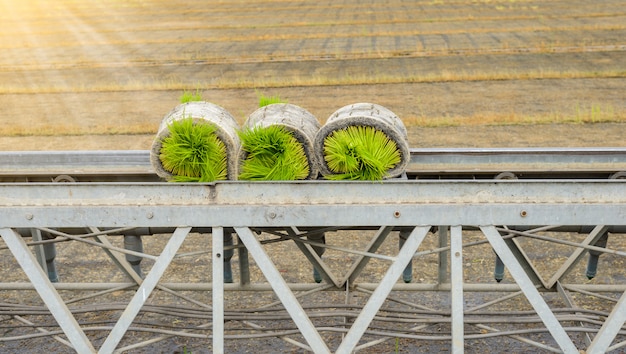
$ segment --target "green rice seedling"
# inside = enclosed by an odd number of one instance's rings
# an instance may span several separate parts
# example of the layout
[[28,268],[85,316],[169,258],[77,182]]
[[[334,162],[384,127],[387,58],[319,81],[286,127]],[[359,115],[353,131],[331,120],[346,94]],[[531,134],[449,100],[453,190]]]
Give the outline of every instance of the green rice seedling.
[[299,180],[304,179],[309,175],[310,171],[307,156],[301,143],[288,131],[283,126],[277,125],[272,125],[265,127],[258,127],[242,130],[239,134],[242,145],[242,149],[248,154],[241,164],[240,180]]
[[200,122],[195,123],[191,117],[172,122],[169,126],[170,135],[163,139],[159,157],[164,168],[174,174],[173,181],[178,182],[209,182],[217,180],[225,180],[227,176],[227,153],[225,145],[216,134],[217,128],[213,125]]
[[187,91],[188,90],[183,91],[183,92],[180,98],[180,103],[186,103],[191,102],[202,101],[202,95],[198,88],[195,92]]
[[287,101],[282,100],[278,95],[276,96],[266,96],[262,94],[258,94],[259,100],[259,108],[262,107],[272,104],[281,103],[287,103]]
[[335,131],[324,140],[324,157],[330,171],[337,174],[324,176],[332,180],[382,180],[385,176],[387,171],[392,168],[401,161],[401,155],[396,143],[383,132],[372,127],[366,126],[351,126]]

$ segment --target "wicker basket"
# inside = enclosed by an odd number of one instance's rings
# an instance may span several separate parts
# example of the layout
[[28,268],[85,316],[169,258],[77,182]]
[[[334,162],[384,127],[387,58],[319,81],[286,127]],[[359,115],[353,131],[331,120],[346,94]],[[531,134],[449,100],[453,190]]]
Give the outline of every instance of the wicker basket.
[[227,153],[227,171],[228,179],[236,180],[238,175],[238,164],[237,155],[240,148],[240,141],[237,133],[239,129],[237,122],[224,108],[208,102],[202,101],[196,101],[178,105],[163,118],[156,136],[151,147],[150,156],[151,163],[158,176],[167,180],[171,180],[174,177],[171,172],[164,169],[159,156],[163,140],[170,135],[169,126],[175,121],[189,118],[193,119],[195,124],[200,123],[205,123],[213,124],[216,128],[216,136],[223,142],[226,147]]
[[[273,125],[279,125],[283,127],[295,137],[302,145],[308,160],[309,168],[309,174],[306,179],[316,179],[319,173],[319,163],[315,156],[313,144],[316,134],[320,128],[320,124],[315,116],[306,110],[296,105],[283,103],[277,103],[268,105],[260,108],[253,112],[247,119],[242,128],[246,129],[261,128]],[[246,151],[240,150],[239,157],[241,162],[245,160],[247,156]]]
[[316,159],[320,162],[320,173],[325,176],[335,174],[328,167],[324,155],[324,147],[325,139],[335,131],[344,129],[350,126],[359,126],[372,127],[385,133],[389,139],[395,142],[400,153],[401,161],[391,169],[387,171],[385,178],[392,178],[401,175],[406,169],[410,160],[410,153],[406,128],[398,116],[385,107],[371,103],[357,103],[345,106],[339,109],[332,114],[318,132],[315,138],[314,145],[316,155]]

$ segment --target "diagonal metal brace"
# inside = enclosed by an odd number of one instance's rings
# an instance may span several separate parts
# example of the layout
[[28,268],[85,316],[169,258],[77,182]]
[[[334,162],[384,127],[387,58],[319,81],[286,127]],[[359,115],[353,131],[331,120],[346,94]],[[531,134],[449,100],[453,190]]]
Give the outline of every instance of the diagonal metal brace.
[[39,265],[35,257],[29,250],[21,235],[8,228],[1,228],[0,234],[16,260],[24,271],[29,279],[57,322],[72,344],[75,350],[80,353],[94,353],[95,349],[66,305],[48,278],[48,276]]
[[577,353],[578,351],[570,338],[561,325],[558,320],[541,295],[520,263],[520,259],[516,257],[505,241],[494,225],[489,226],[480,226],[481,230],[493,248],[496,253],[502,260],[505,265],[538,315],[544,323],[546,327],[562,350],[567,353]]
[[98,352],[102,354],[107,353],[112,353],[117,346],[139,312],[141,308],[147,300],[179,249],[192,227],[183,227],[175,230],[167,244],[151,269],[124,311],[121,315],[120,318]]

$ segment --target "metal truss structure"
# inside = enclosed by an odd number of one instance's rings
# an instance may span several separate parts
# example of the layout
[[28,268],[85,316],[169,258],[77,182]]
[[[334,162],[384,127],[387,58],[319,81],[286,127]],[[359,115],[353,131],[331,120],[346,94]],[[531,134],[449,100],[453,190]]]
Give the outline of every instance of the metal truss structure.
[[[543,351],[573,353],[601,353],[626,347],[626,287],[623,264],[626,250],[619,234],[626,233],[626,181],[619,178],[626,165],[626,149],[608,149],[555,154],[556,150],[532,151],[439,151],[439,161],[423,162],[432,158],[434,151],[415,151],[408,178],[375,182],[304,181],[300,182],[225,182],[201,184],[177,184],[157,182],[143,164],[124,170],[131,182],[119,180],[124,173],[107,172],[115,182],[102,181],[104,173],[68,168],[1,174],[20,182],[0,183],[0,234],[4,243],[3,253],[23,270],[27,280],[10,281],[16,269],[3,268],[2,291],[37,292],[46,308],[36,308],[5,303],[1,314],[5,320],[30,324],[17,335],[3,335],[2,342],[34,337],[49,338],[79,353],[109,353],[141,347],[176,335],[206,339],[214,353],[222,352],[228,343],[241,339],[274,337],[292,346],[318,353],[351,353],[395,340],[444,343],[455,353],[463,352],[471,341],[501,337]],[[78,243],[104,250],[126,280],[108,281],[58,279],[50,246],[66,242]],[[209,279],[193,281],[179,280],[167,270],[176,265],[184,245],[194,234],[209,235],[206,251],[196,250],[208,260],[201,264]],[[137,325],[139,314],[156,310],[151,299],[158,293],[168,293],[191,307],[174,311],[173,317],[196,318],[180,328]],[[90,296],[67,299],[65,292],[72,290],[102,295],[120,292],[130,294],[123,306],[105,307],[114,319],[101,326],[83,322],[83,308],[74,304],[94,299]],[[136,246],[117,246],[115,240],[120,235],[131,241],[146,236],[164,239],[164,246],[153,255]],[[273,293],[277,301],[265,305],[230,302],[227,294],[236,292]],[[487,277],[468,277],[471,250],[480,249],[487,261]],[[289,275],[279,264],[281,256],[301,259],[310,281]],[[45,174],[61,172],[64,180],[102,179],[80,183],[22,182],[20,178],[43,179]],[[362,302],[325,303],[327,293],[350,294],[357,292],[364,297]],[[551,247],[566,247],[557,267],[541,269]],[[595,277],[599,255],[612,261],[611,277]],[[436,264],[434,277],[413,278],[433,256]],[[547,164],[560,164],[570,178],[536,178],[542,174],[556,174],[560,169],[546,168]],[[517,310],[501,304],[515,297],[525,298],[526,310]],[[421,301],[422,295],[438,293],[442,310]],[[277,243],[295,245],[294,251],[276,255],[269,248]],[[56,324],[52,328],[34,322],[28,316],[52,316]],[[377,278],[366,275],[368,267],[376,261],[385,264]],[[585,296],[602,300],[603,307],[576,302]],[[143,331],[154,335],[134,343],[128,334]],[[586,275],[575,274],[585,255],[590,256]],[[383,250],[383,245],[397,233],[399,247]],[[329,252],[343,253],[339,267],[327,259]],[[237,279],[233,282],[230,259],[236,259]],[[144,274],[138,260],[150,261],[152,266]],[[477,293],[497,296],[485,301],[471,297]],[[590,160],[567,161],[574,156],[586,156]],[[9,166],[16,156],[3,156]],[[317,307],[303,299],[314,296]],[[458,175],[473,175],[471,179],[458,179]],[[531,247],[529,242],[542,242],[540,247]],[[276,320],[289,325],[271,326]],[[581,237],[562,237],[573,232]],[[513,168],[500,169],[499,162]],[[470,167],[484,161],[480,168]]]

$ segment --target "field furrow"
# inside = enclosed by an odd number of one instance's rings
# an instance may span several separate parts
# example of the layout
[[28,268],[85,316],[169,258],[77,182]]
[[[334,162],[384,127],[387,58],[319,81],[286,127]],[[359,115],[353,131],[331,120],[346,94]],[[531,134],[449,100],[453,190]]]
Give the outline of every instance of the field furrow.
[[[0,0],[0,20],[4,25],[0,37],[0,103],[5,108],[3,120],[13,122],[0,133],[32,135],[57,127],[60,133],[152,132],[160,117],[175,104],[181,91],[200,89],[213,94],[221,89],[249,99],[262,91],[279,91],[291,102],[316,111],[321,105],[317,103],[321,94],[297,96],[297,90],[333,91],[334,101],[321,104],[335,108],[354,101],[396,102],[392,110],[402,113],[405,120],[425,125],[458,124],[464,114],[479,122],[480,109],[452,110],[439,105],[424,111],[423,102],[437,102],[440,97],[420,97],[421,105],[411,98],[399,103],[386,97],[420,93],[432,84],[492,86],[503,81],[515,87],[527,87],[525,94],[491,97],[482,106],[495,124],[518,121],[621,121],[626,119],[626,104],[623,99],[626,88],[626,11],[621,0],[579,1],[411,1],[364,2],[351,0],[313,2],[277,0],[225,1],[208,4],[202,1],[95,1],[62,0],[51,2],[36,0],[17,1]],[[558,86],[571,84],[573,79],[611,88],[600,95],[584,86],[572,85],[574,92],[567,100],[552,92]],[[75,108],[82,99],[99,93],[107,96],[106,107],[85,112]],[[243,117],[255,106],[224,98],[224,104]],[[602,107],[603,114],[582,119],[577,107]],[[138,102],[131,109],[126,102],[136,95],[159,102]],[[469,93],[457,91],[446,100],[462,102]],[[356,97],[336,95],[338,90],[360,93]],[[327,109],[314,112],[324,121]],[[57,101],[58,108],[40,109]],[[163,100],[163,92],[169,92],[171,100]],[[479,95],[470,98],[479,102],[486,99]],[[110,127],[111,120],[125,128]],[[11,117],[35,116],[26,120]]]

